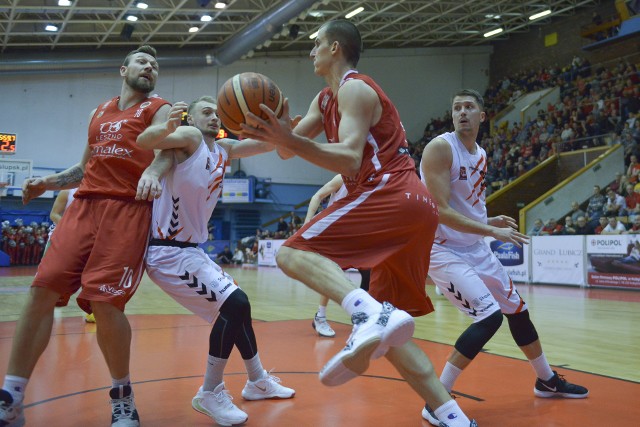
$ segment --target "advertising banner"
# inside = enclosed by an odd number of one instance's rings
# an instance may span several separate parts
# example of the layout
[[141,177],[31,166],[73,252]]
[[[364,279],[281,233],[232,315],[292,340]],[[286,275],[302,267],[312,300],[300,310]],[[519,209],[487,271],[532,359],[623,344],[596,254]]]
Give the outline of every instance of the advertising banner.
[[258,266],[271,266],[276,267],[276,256],[279,249],[286,240],[260,240],[258,246]]
[[490,247],[492,251],[500,261],[503,266],[511,278],[515,282],[530,282],[529,265],[528,261],[529,257],[529,245],[523,245],[520,247],[512,243],[505,243],[494,239],[490,237],[484,237],[485,241]]
[[586,241],[588,264],[587,279],[589,285],[626,288],[635,288],[640,289],[640,235],[598,235],[596,236],[587,236]]
[[532,236],[531,247],[533,257],[532,262],[532,281],[538,283],[564,284],[585,286],[584,263],[584,236]]

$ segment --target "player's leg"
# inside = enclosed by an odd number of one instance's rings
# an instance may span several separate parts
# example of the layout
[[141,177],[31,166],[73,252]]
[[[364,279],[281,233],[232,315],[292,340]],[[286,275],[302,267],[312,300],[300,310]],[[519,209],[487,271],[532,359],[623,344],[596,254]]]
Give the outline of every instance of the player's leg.
[[485,283],[486,283],[507,319],[512,337],[529,361],[536,374],[537,378],[534,388],[534,393],[540,397],[553,397],[557,396],[571,398],[583,398],[588,396],[588,390],[581,386],[569,383],[556,373],[550,366],[543,351],[542,346],[535,327],[530,317],[527,305],[518,293],[516,287],[499,261],[485,244],[484,253],[479,256],[484,262],[478,269]]
[[327,321],[326,316],[326,308],[328,304],[329,299],[321,294],[318,310],[316,313],[312,322],[312,326],[319,336],[324,337],[335,337],[335,331],[331,327]]
[[340,266],[329,259],[313,252],[282,246],[278,252],[277,261],[280,268],[289,276],[304,283],[317,292],[325,295],[341,305],[352,318],[354,327],[346,347],[329,361],[320,374],[321,381],[326,385],[339,385],[365,372],[369,365],[369,361],[380,346],[387,348],[391,345],[402,345],[412,336],[414,327],[413,319],[406,313],[396,309],[388,303],[384,306],[362,289],[355,289],[355,285],[347,278]]
[[439,380],[429,358],[412,340],[401,346],[392,348],[387,352],[386,357],[409,384],[434,410],[435,417],[447,420],[446,425],[450,427],[467,427],[474,425],[475,421],[470,421]]
[[7,371],[4,381],[3,388],[0,392],[0,425],[15,426],[24,426],[23,404],[25,388],[39,358],[47,347],[51,334],[54,308],[60,294],[49,289],[38,287],[32,287],[27,300],[17,324]]

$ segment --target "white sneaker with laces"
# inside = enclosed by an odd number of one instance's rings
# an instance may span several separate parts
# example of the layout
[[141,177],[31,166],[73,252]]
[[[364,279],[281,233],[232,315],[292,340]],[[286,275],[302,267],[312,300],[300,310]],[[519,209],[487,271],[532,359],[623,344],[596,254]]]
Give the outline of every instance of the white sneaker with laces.
[[112,416],[111,427],[140,427],[139,416],[134,401],[134,397],[132,389],[130,385],[125,385],[112,388],[109,393],[111,399],[110,403],[112,407]]
[[368,369],[370,360],[384,356],[391,346],[401,346],[411,339],[415,326],[413,318],[406,311],[399,310],[389,303],[384,301],[381,311],[377,314],[370,316],[362,312],[352,314],[353,329],[346,346],[327,363],[320,372],[320,381],[326,386],[335,386],[345,383],[362,374]]
[[13,396],[7,391],[3,389],[0,389],[0,426],[7,427],[23,427],[25,424],[25,420],[22,402],[14,402]]
[[248,415],[232,403],[232,398],[228,391],[224,387],[224,383],[220,383],[213,391],[203,391],[201,386],[192,400],[192,406],[195,410],[212,418],[221,426],[231,426],[241,424],[247,421]]
[[265,370],[265,378],[253,382],[248,380],[242,392],[242,397],[247,400],[281,399],[288,399],[294,397],[295,393],[295,390],[280,385],[281,380],[277,377],[271,375]]
[[320,317],[316,314],[312,323],[312,326],[319,336],[324,337],[335,337],[336,334],[327,321],[325,317]]

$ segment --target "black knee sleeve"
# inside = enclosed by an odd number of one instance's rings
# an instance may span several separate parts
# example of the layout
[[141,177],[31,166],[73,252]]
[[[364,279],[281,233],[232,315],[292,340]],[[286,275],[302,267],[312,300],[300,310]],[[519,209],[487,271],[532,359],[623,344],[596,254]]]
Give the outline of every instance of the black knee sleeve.
[[248,297],[241,289],[236,289],[228,298],[222,306],[220,312],[220,316],[228,320],[232,323],[233,342],[238,349],[243,359],[246,360],[253,358],[257,353],[257,344],[254,331],[252,326],[251,307]]
[[504,314],[507,318],[512,336],[514,340],[519,347],[525,346],[538,340],[538,335],[534,325],[531,321],[528,310],[514,314]]
[[220,309],[219,315],[211,330],[210,339],[209,354],[215,357],[226,359],[229,357],[234,345],[238,346],[242,354],[242,343],[238,345],[239,336],[242,336],[243,330],[247,329],[247,325],[251,332],[248,336],[253,337],[254,348],[255,346],[255,337],[251,325],[251,307],[247,296],[241,289],[237,289],[228,297]]
[[455,349],[464,356],[469,359],[474,359],[477,354],[481,351],[483,347],[493,336],[501,326],[503,319],[501,311],[498,310],[486,318],[469,326],[461,335],[455,343]]

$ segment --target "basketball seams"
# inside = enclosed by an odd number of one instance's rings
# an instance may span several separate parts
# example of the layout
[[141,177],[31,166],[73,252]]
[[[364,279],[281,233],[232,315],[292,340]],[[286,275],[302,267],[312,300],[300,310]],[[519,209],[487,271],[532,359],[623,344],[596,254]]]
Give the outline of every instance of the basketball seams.
[[244,117],[250,110],[247,104],[241,82],[240,75],[235,75],[232,80],[233,93],[240,108],[242,113]]

